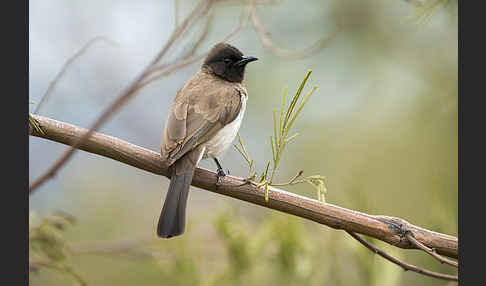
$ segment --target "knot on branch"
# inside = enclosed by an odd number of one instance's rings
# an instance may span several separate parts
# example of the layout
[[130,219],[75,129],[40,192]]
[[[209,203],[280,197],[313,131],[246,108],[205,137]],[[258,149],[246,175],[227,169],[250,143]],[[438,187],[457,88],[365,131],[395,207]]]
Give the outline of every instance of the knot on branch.
[[405,237],[406,233],[409,231],[408,228],[409,223],[403,219],[394,217],[386,216],[376,216],[375,219],[385,224],[388,228],[391,231],[395,234],[401,237]]
[[386,225],[389,230],[395,235],[399,236],[399,242],[398,240],[397,244],[404,244],[404,243],[408,245],[408,247],[412,246],[412,245],[406,238],[407,233],[411,232],[408,228],[409,223],[403,219],[394,217],[386,216],[375,216],[375,219],[381,222]]

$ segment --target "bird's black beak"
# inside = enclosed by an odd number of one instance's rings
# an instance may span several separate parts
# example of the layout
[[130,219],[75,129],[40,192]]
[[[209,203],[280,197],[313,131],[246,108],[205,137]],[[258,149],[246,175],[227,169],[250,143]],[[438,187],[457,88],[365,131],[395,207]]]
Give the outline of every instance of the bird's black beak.
[[258,58],[250,56],[243,56],[241,60],[238,61],[233,65],[238,67],[240,66],[243,66],[250,62],[258,60]]

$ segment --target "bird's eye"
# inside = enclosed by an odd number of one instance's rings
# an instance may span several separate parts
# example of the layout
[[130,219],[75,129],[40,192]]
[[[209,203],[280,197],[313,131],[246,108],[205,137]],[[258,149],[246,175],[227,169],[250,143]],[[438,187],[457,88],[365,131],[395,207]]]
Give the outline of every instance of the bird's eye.
[[230,64],[232,62],[231,59],[227,58],[223,59],[223,62],[226,64]]

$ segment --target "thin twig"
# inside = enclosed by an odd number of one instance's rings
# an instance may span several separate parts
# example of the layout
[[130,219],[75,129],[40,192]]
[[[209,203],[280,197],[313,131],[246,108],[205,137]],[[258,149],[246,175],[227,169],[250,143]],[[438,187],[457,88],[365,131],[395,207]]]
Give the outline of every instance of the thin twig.
[[140,86],[141,88],[146,86],[155,81],[156,81],[173,73],[184,67],[196,62],[202,59],[206,56],[207,52],[206,53],[199,55],[195,55],[189,58],[180,61],[180,62],[176,63],[173,65],[164,70],[163,72],[159,73],[155,76],[150,77],[140,82]]
[[328,45],[329,42],[333,40],[340,30],[340,26],[329,36],[320,40],[314,44],[300,51],[292,51],[284,49],[273,43],[264,27],[261,23],[257,13],[255,4],[252,0],[250,3],[250,15],[253,25],[263,44],[264,48],[268,50],[282,58],[293,59],[298,59],[302,58],[319,51]]
[[179,24],[179,0],[174,0],[174,16],[175,26],[176,28]]
[[37,105],[33,113],[38,115],[40,108],[44,102],[46,102],[49,97],[60,80],[64,75],[70,66],[79,58],[93,45],[98,41],[102,41],[108,44],[113,45],[118,45],[106,37],[98,36],[93,38],[84,45],[64,63],[61,69],[54,79],[49,85],[46,91]]
[[[203,53],[199,55],[194,55],[190,57],[183,59],[178,63],[176,63],[169,67],[169,69],[167,65],[161,65],[155,66],[151,68],[151,72],[155,73],[155,72],[164,70],[162,72],[151,76],[144,80],[140,85],[144,87],[155,81],[172,73],[183,67],[187,66],[204,58],[208,54],[209,50],[208,50]],[[238,26],[221,41],[225,42],[235,36],[248,24],[249,20],[249,10],[251,6],[247,5],[246,9],[243,10],[240,19]]]
[[209,28],[212,22],[213,18],[213,9],[209,9],[207,19],[203,31],[196,42],[192,46],[188,51],[179,58],[176,59],[172,62],[158,65],[151,68],[151,76],[154,78],[147,78],[143,84],[144,86],[153,81],[161,77],[160,75],[155,75],[156,72],[163,71],[168,68],[178,63],[189,59],[193,57],[199,59],[206,55],[208,51],[202,55],[198,56],[194,56],[197,50],[207,37],[209,32]]
[[302,181],[297,181],[296,183],[296,179],[303,175],[303,170],[300,171],[286,183],[272,183],[268,185],[275,186],[286,186],[295,184],[302,183]]
[[458,268],[458,263],[455,261],[450,260],[436,253],[435,250],[428,247],[423,244],[413,237],[413,233],[409,231],[407,231],[405,235],[408,240],[414,245],[418,248],[424,251],[436,259],[442,264],[447,264],[455,267]]
[[409,264],[398,259],[377,248],[371,244],[367,242],[355,233],[349,231],[345,231],[350,235],[370,250],[376,254],[377,254],[402,268],[406,271],[410,270],[411,271],[428,276],[441,279],[453,281],[458,281],[458,276],[449,275],[435,272],[415,266],[416,265]]
[[[248,4],[244,10],[243,8],[238,26],[224,38],[221,42],[225,42],[235,36],[248,24],[249,20],[249,6]],[[205,52],[198,56],[194,55],[197,48],[197,41],[192,50],[182,57],[183,60],[196,59],[195,61],[191,61],[191,63],[203,58],[208,54],[209,50],[205,51]],[[167,69],[170,64],[161,64],[151,68],[151,73],[153,73]],[[147,79],[143,84],[145,86],[154,81],[164,76],[159,74]],[[206,36],[204,32],[203,32],[202,36]],[[208,26],[209,28],[209,24],[207,21]]]
[[77,148],[79,146],[89,138],[107,119],[130,99],[131,99],[136,92],[140,89],[138,82],[142,79],[143,74],[132,83],[126,91],[122,93],[122,96],[117,98],[113,104],[109,106],[90,128],[88,132],[82,137],[70,148],[62,154],[60,158],[42,175],[29,186],[29,195],[33,193],[39,186],[50,178],[54,176],[56,171],[69,159]]
[[208,33],[209,33],[209,29],[213,21],[214,17],[213,9],[210,9],[208,13],[207,19],[202,33],[191,49],[184,57],[185,58],[195,55],[195,54],[197,50],[201,45],[207,37]]
[[184,20],[182,24],[176,27],[175,28],[172,33],[171,36],[157,56],[153,60],[147,69],[147,74],[151,74],[151,69],[156,66],[174,43],[184,32],[188,28],[194,24],[194,22],[201,18],[209,9],[212,3],[212,0],[201,0],[197,6],[193,10],[188,17]]
[[223,43],[227,41],[239,33],[242,29],[246,27],[248,23],[250,18],[250,14],[251,6],[252,5],[248,4],[245,9],[244,8],[240,16],[240,20],[238,26],[229,34],[223,39]]
[[[201,9],[207,12],[207,7],[211,4],[210,0],[205,1],[201,1],[184,22],[173,31],[172,35],[161,51],[157,54],[148,67],[146,67],[143,71],[113,103],[105,109],[101,115],[89,129],[89,131],[75,144],[61,155],[49,169],[29,186],[29,195],[33,193],[38,187],[54,175],[59,168],[66,163],[75,151],[78,146],[87,140],[92,133],[96,130],[108,119],[125,104],[131,99],[132,99],[139,89],[143,88],[142,81],[151,74],[151,68],[157,64],[186,28],[195,16],[199,14]],[[165,76],[178,69],[186,65],[174,65],[170,72],[165,72]]]

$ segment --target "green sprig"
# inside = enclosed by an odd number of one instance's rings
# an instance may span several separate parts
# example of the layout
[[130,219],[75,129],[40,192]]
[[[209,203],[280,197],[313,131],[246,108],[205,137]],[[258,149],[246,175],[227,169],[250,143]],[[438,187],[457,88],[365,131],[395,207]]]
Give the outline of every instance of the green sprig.
[[[264,187],[265,197],[267,203],[269,199],[268,186],[284,186],[307,182],[317,190],[317,199],[325,204],[325,197],[327,190],[325,183],[325,177],[320,175],[315,175],[301,178],[303,171],[301,171],[286,183],[274,183],[274,179],[287,143],[296,138],[299,134],[297,132],[289,136],[290,131],[295,121],[300,114],[304,106],[317,88],[315,85],[299,103],[304,87],[313,70],[308,70],[296,93],[292,98],[286,109],[286,102],[287,88],[284,88],[281,99],[280,106],[280,110],[273,109],[272,117],[273,119],[273,132],[269,136],[270,144],[272,151],[272,161],[267,162],[264,172],[261,173],[258,183],[255,183],[257,187]],[[250,179],[258,177],[257,173],[253,169],[253,161],[249,156],[239,134],[238,135],[239,146],[233,145],[243,157],[249,166]],[[270,170],[270,164],[272,164],[271,173]]]

